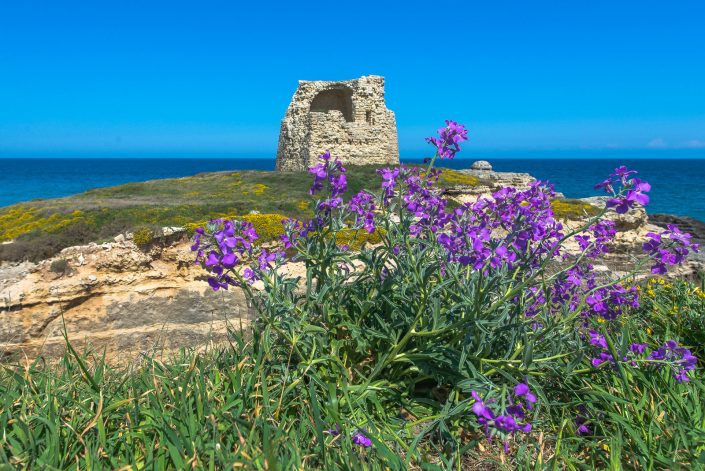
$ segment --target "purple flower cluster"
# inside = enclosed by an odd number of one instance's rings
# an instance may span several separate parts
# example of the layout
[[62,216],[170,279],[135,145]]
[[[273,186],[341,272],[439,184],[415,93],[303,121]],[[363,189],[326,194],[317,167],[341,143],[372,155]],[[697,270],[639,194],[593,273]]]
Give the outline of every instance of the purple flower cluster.
[[439,137],[432,137],[426,138],[426,141],[432,144],[436,147],[438,156],[442,159],[453,159],[456,153],[460,151],[459,143],[468,140],[467,134],[468,132],[464,125],[462,125],[450,120],[446,120],[446,127],[438,129],[438,133]]
[[[552,186],[538,182],[523,191],[512,188],[505,188],[474,203],[450,211],[446,210],[447,202],[433,186],[440,172],[435,170],[428,175],[420,175],[416,169],[399,168],[379,170],[383,178],[384,199],[386,204],[397,191],[401,194],[404,209],[413,215],[414,221],[410,228],[411,235],[428,239],[435,237],[439,245],[445,249],[448,262],[455,262],[483,271],[505,268],[511,270],[520,265],[527,268],[526,273],[539,268],[547,258],[570,258],[561,252],[562,226],[554,217],[551,204],[554,194]],[[603,286],[596,278],[592,265],[584,261],[559,275],[548,287],[530,286],[524,291],[525,315],[533,316],[540,312],[559,313],[567,307],[570,311],[585,307],[584,316],[599,316],[607,320],[614,320],[628,307],[639,307],[636,288],[626,288],[618,284]],[[595,259],[606,253],[616,234],[615,222],[608,220],[599,220],[574,238],[586,259]],[[634,172],[620,166],[606,183],[610,187],[621,181],[628,187],[627,193],[628,201],[632,201],[645,187],[630,177]],[[636,190],[629,185],[638,184]]]
[[382,178],[383,197],[385,204],[389,204],[390,200],[394,196],[398,178],[400,173],[400,168],[386,168],[382,169],[378,169],[377,172]]
[[[505,266],[511,270],[518,259],[525,261],[536,267],[540,265],[544,256],[558,255],[557,241],[562,237],[562,225],[553,218],[550,202],[553,192],[550,186],[537,183],[522,192],[513,188],[505,188],[493,194],[491,198],[484,198],[454,211],[448,218],[448,228],[438,240],[448,253],[449,259],[472,267],[477,270]],[[501,238],[492,235],[503,234]]]
[[[674,340],[668,340],[663,346],[651,352],[649,359],[670,364],[670,367],[673,369],[675,378],[678,383],[689,382],[688,372],[694,370],[697,363],[697,358],[693,355],[689,349],[682,347],[678,347],[678,343]],[[663,363],[658,364],[663,366]]]
[[207,233],[201,228],[196,229],[193,244],[190,249],[196,253],[196,263],[200,263],[212,275],[208,277],[208,284],[216,291],[222,288],[227,290],[229,286],[238,286],[237,282],[229,272],[245,258],[252,255],[253,243],[258,237],[252,225],[247,222],[216,219],[209,222],[209,226],[214,229]]
[[282,221],[284,232],[280,237],[285,249],[292,249],[296,240],[306,238],[310,232],[314,231],[313,222],[309,222],[305,224],[301,221],[297,219],[286,219]]
[[[607,201],[607,207],[614,207],[617,213],[622,214],[627,212],[637,204],[644,206],[649,203],[649,197],[647,194],[651,189],[650,184],[635,177],[630,177],[638,172],[631,170],[624,166],[620,166],[605,180],[601,183],[595,186],[596,189],[604,188],[605,192],[614,195]],[[621,188],[618,191],[614,191],[618,184]]]
[[[627,352],[621,355],[620,362],[629,363],[635,368],[638,364],[636,360],[642,359],[646,363],[658,369],[666,365],[673,370],[674,377],[678,383],[689,381],[688,372],[695,369],[697,359],[688,348],[680,347],[675,340],[669,340],[661,347],[653,351],[646,357],[647,344],[633,343],[629,345]],[[605,363],[609,363],[616,368],[615,358],[609,351],[606,338],[599,332],[591,330],[588,332],[590,345],[597,348],[597,355],[590,361],[595,369]]]
[[595,289],[594,286],[596,284],[594,274],[590,273],[587,286],[592,291],[585,300],[590,310],[590,315],[598,315],[607,320],[613,320],[620,316],[627,307],[635,308],[639,308],[638,290],[634,287],[626,288],[619,284],[615,284]]
[[342,196],[347,190],[347,180],[345,174],[346,170],[338,159],[331,160],[330,152],[327,152],[318,157],[322,161],[308,170],[314,177],[314,181],[312,186],[309,191],[312,196],[323,190],[325,181],[328,183],[327,199],[318,202],[318,208],[328,213],[333,209],[341,206],[343,202]]
[[[532,410],[537,399],[526,383],[519,383],[513,389],[511,393],[507,398],[507,405],[503,414],[497,414],[490,406],[493,401],[485,402],[474,390],[470,392],[475,401],[472,407],[472,411],[477,417],[478,423],[483,426],[485,435],[491,440],[495,434],[499,433],[506,437],[517,432],[522,432],[527,433],[531,431],[532,425],[527,419],[528,412]],[[505,448],[507,443],[505,440]]]
[[[613,355],[609,352],[606,338],[600,333],[591,329],[588,333],[589,337],[589,342],[593,347],[597,347],[598,351],[595,357],[591,360],[591,364],[596,368],[608,361],[614,368],[616,365]],[[643,354],[646,347],[645,344],[634,343],[629,346],[629,350],[627,354],[622,356],[620,361],[623,362],[632,361],[632,365],[636,367],[636,363],[632,360],[637,356]]]
[[672,266],[682,263],[691,251],[697,252],[700,246],[691,242],[691,234],[682,232],[674,225],[667,225],[667,229],[659,234],[651,232],[647,233],[648,240],[643,244],[643,248],[654,261],[654,265],[650,268],[653,274],[663,274],[667,273],[667,266]]
[[[388,204],[395,191],[400,191],[404,209],[415,218],[409,229],[413,236],[430,239],[435,236],[438,242],[447,252],[448,260],[471,266],[476,270],[506,266],[511,269],[519,257],[538,266],[544,256],[558,255],[558,242],[562,236],[562,225],[554,219],[551,207],[552,187],[541,183],[534,184],[524,191],[506,188],[494,193],[491,198],[484,198],[451,211],[446,210],[448,202],[434,186],[441,172],[435,169],[423,176],[417,169],[401,168],[379,170],[383,178],[384,203]],[[505,234],[500,238],[492,236],[497,233]]]
[[616,234],[616,225],[613,220],[605,219],[596,222],[588,228],[587,232],[574,237],[580,249],[588,258],[595,259],[609,252],[609,243],[613,241]]
[[364,227],[369,233],[373,233],[376,227],[375,222],[375,216],[374,212],[376,209],[375,198],[372,194],[362,191],[352,197],[348,205],[348,209],[356,215],[355,227]]
[[251,223],[237,220],[232,221],[217,219],[209,222],[209,233],[200,228],[196,229],[193,244],[190,249],[196,253],[196,263],[202,265],[210,274],[207,281],[214,291],[222,289],[227,290],[229,286],[239,286],[238,276],[235,271],[235,267],[242,264],[244,260],[256,258],[258,263],[244,268],[241,273],[242,278],[251,284],[261,278],[261,273],[268,271],[272,266],[273,262],[283,257],[283,252],[269,252],[264,248],[256,256],[253,245],[258,236]]
[[[569,312],[575,312],[578,308],[582,309],[581,315],[586,318],[598,316],[606,320],[614,320],[624,313],[626,308],[635,308],[639,306],[638,293],[635,287],[626,288],[619,284],[599,285],[592,264],[581,264],[566,270],[549,285],[543,288],[535,287],[529,287],[525,293],[526,308],[524,312],[527,317],[532,317],[541,312],[545,312],[549,314],[560,314],[565,308]],[[585,304],[581,304],[584,298]]]
[[424,175],[420,175],[418,169],[403,169],[404,187],[402,198],[405,210],[416,218],[416,222],[409,227],[412,235],[427,238],[431,232],[435,234],[442,230],[451,219],[451,214],[446,212],[447,200],[443,198],[440,191],[434,187],[441,172],[437,168]]
[[[346,277],[359,268],[347,262],[356,255],[341,257],[339,251],[349,250],[347,246],[334,247],[329,236],[348,226],[373,233],[381,222],[390,225],[379,251],[382,263],[363,265],[359,270],[378,269],[378,279],[395,290],[395,271],[404,269],[407,247],[421,255],[412,260],[441,273],[443,287],[461,271],[468,283],[474,283],[473,275],[490,281],[478,283],[478,302],[507,303],[507,320],[523,328],[523,322],[538,331],[568,311],[570,327],[596,325],[594,319],[612,321],[639,304],[637,289],[599,278],[591,262],[605,254],[616,235],[615,223],[609,220],[592,221],[579,231],[565,236],[563,225],[555,218],[551,204],[555,194],[552,186],[538,181],[525,189],[505,188],[460,207],[452,207],[436,185],[441,171],[430,165],[428,171],[405,167],[378,169],[382,181],[380,198],[366,191],[357,192],[346,204],[343,198],[348,188],[345,168],[326,151],[309,171],[313,178],[310,195],[323,194],[315,205],[314,216],[308,223],[293,219],[283,220],[284,234],[280,237],[285,249],[296,249],[309,266],[324,259],[334,277],[343,272]],[[197,228],[192,248],[197,260],[209,273],[208,282],[215,291],[263,279],[266,289],[271,278],[266,274],[280,265],[285,253],[253,247],[258,237],[252,225],[242,221],[212,220],[207,231]],[[672,339],[651,352],[645,344],[633,343],[613,356],[614,345],[598,330],[587,330],[584,341],[592,352],[591,365],[609,370],[623,364],[653,368],[670,368],[678,382],[686,382],[698,359]],[[511,436],[532,431],[530,416],[538,399],[527,383],[519,383],[500,401],[483,399],[472,390],[472,411],[489,439],[499,434],[507,447]],[[659,234],[649,233],[644,249],[655,262],[653,273],[665,273],[666,267],[680,263],[699,246],[674,226]],[[612,194],[606,205],[621,213],[649,202],[650,185],[634,176],[636,172],[620,166],[599,187]],[[465,127],[449,120],[437,137],[426,139],[437,148],[437,157],[453,159],[468,135]],[[347,435],[353,444],[365,448],[373,445],[364,428]],[[590,433],[586,411],[575,418],[577,434]],[[577,254],[564,250],[561,245],[571,236],[581,251]],[[607,333],[619,324],[603,323]],[[327,433],[341,436],[339,425]]]

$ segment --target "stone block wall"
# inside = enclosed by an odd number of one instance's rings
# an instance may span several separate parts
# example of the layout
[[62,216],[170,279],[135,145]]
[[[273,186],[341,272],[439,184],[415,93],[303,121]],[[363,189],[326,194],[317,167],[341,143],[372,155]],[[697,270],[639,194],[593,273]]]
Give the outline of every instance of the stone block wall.
[[384,78],[380,76],[364,76],[359,79],[335,82],[325,81],[301,81],[282,121],[277,155],[276,168],[281,171],[302,171],[316,164],[319,154],[329,151],[344,164],[371,164],[386,165],[399,163],[398,139],[394,113],[386,107],[384,95]]

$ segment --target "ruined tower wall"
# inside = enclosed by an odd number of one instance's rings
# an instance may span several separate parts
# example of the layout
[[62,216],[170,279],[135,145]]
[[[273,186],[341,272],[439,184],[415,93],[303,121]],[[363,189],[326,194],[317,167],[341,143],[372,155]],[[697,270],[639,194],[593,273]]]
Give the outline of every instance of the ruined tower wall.
[[276,166],[279,171],[302,171],[316,164],[319,154],[329,151],[344,164],[373,164],[386,165],[399,163],[398,140],[394,113],[386,108],[384,97],[384,78],[379,76],[365,76],[358,79],[338,82],[318,81],[301,81],[294,95],[281,124]]

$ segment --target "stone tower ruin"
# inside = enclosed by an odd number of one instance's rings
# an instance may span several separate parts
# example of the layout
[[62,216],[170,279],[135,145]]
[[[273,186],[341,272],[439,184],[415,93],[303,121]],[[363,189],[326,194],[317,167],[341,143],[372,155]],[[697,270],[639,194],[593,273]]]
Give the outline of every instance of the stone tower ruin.
[[348,81],[300,81],[297,89],[282,121],[275,169],[282,171],[302,171],[316,164],[318,156],[328,150],[344,164],[399,164],[397,131],[394,113],[386,108],[384,96],[384,77],[371,75]]

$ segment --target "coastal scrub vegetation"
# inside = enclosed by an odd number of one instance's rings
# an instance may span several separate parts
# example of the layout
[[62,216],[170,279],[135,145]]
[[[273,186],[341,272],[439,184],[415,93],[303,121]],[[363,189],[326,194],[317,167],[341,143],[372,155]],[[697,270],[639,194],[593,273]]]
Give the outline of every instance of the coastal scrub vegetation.
[[[436,159],[453,158],[468,135],[464,127],[450,121],[429,141],[438,151],[425,170],[405,167],[378,169],[382,188],[372,193],[362,189],[347,198],[351,173],[327,153],[310,171],[311,217],[284,220],[280,248],[257,244],[259,236],[251,220],[216,219],[195,230],[192,251],[205,270],[212,290],[242,289],[257,312],[251,331],[232,331],[230,345],[204,353],[185,350],[168,363],[147,357],[127,371],[106,365],[104,359],[77,353],[69,344],[62,364],[49,366],[40,361],[4,370],[0,387],[0,460],[15,467],[201,469],[692,469],[705,465],[705,388],[700,360],[702,329],[702,286],[664,278],[668,271],[700,248],[675,226],[646,236],[643,256],[635,262],[634,273],[617,278],[592,266],[608,251],[617,229],[601,209],[580,227],[567,230],[553,213],[551,186],[539,182],[524,190],[506,188],[470,204],[451,206],[441,192]],[[597,186],[608,192],[608,206],[623,214],[649,202],[649,185],[623,166]],[[353,250],[338,237],[357,233],[376,236]],[[289,263],[303,264],[306,274],[299,277],[279,268]],[[633,275],[642,265],[651,268],[649,281]],[[575,242],[579,250],[565,249],[568,240]]]
[[[110,240],[119,233],[134,232],[147,227],[187,227],[191,230],[209,219],[228,217],[248,217],[250,212],[298,218],[311,217],[313,213],[308,194],[308,175],[300,172],[279,172],[244,171],[207,173],[189,177],[148,181],[92,190],[71,197],[27,202],[0,209],[0,242],[14,241],[13,244],[0,245],[0,261],[41,260],[52,256],[69,246]],[[353,191],[359,191],[376,177],[376,168],[372,166],[357,166],[351,174],[348,184]],[[439,184],[448,186],[477,184],[476,178],[454,170],[446,170]],[[264,239],[270,232],[273,239],[278,238],[281,230],[280,219],[275,221],[271,218],[253,221],[267,225],[257,227]]]
[[597,207],[588,203],[577,200],[565,199],[554,199],[551,203],[553,213],[555,218],[562,221],[569,220],[579,220],[596,216],[601,211]]

